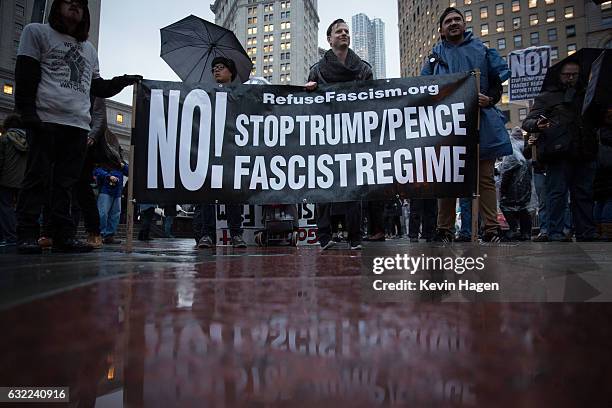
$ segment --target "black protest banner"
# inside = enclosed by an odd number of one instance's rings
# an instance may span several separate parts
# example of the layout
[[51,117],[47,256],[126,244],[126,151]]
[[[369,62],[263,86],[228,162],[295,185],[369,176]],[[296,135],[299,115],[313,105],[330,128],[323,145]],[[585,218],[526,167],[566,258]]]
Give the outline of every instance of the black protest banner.
[[535,98],[540,94],[541,88],[548,69],[550,66],[551,50],[551,46],[542,46],[540,47],[532,47],[525,49],[512,51],[508,56],[511,75],[509,82],[509,101],[521,101]]
[[202,84],[142,81],[137,97],[133,142],[135,146],[134,185],[136,199],[141,202],[209,202],[258,204],[310,202],[330,202],[383,199],[399,194],[405,197],[470,197],[475,189],[477,151],[477,79],[473,73],[444,76],[343,83],[321,86],[314,92],[306,92],[302,87],[247,85],[207,88]]

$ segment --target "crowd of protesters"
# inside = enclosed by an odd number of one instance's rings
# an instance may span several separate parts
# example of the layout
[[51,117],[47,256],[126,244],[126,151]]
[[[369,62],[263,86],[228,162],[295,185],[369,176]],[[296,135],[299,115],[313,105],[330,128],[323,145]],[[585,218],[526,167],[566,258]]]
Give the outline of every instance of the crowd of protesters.
[[[478,103],[480,110],[479,202],[477,222],[472,222],[471,198],[416,199],[396,198],[385,201],[337,203],[317,203],[315,213],[319,245],[325,250],[336,246],[344,234],[350,250],[362,249],[362,240],[377,241],[405,236],[411,241],[470,241],[477,234],[483,242],[522,241],[590,241],[612,239],[612,109],[604,110],[599,121],[586,120],[582,115],[586,84],[579,62],[567,59],[556,78],[547,82],[521,127],[507,131],[505,117],[495,105],[501,100],[502,83],[511,75],[507,65],[495,49],[488,48],[473,33],[467,32],[464,16],[458,9],[448,7],[439,18],[440,39],[423,65],[421,75],[442,75],[477,70],[481,71]],[[116,137],[107,129],[105,100],[142,78],[131,74],[104,81],[99,75],[97,52],[88,41],[89,15],[87,0],[55,0],[52,4],[48,24],[30,24],[24,28],[18,50],[15,73],[16,91],[15,97],[16,113],[5,120],[0,138],[0,239],[6,244],[17,244],[19,253],[40,253],[46,244],[57,252],[84,252],[118,242],[115,237],[120,220],[122,196],[128,167]],[[305,89],[312,92],[321,84],[371,80],[373,69],[350,49],[349,27],[341,18],[330,23],[326,33],[330,48],[311,69]],[[197,249],[216,246],[216,205],[195,203],[193,233]],[[244,248],[241,205],[224,206],[233,248]],[[237,70],[232,59],[216,57],[211,66],[218,87],[235,80]],[[139,204],[142,226],[137,238],[150,241],[155,204]],[[165,206],[164,236],[171,237],[176,205]],[[87,234],[86,243],[75,239],[81,214]],[[533,225],[537,213],[538,235],[532,237]],[[293,205],[282,212],[298,217]],[[509,228],[502,230],[499,220],[504,218]],[[472,224],[479,228],[473,235]]]

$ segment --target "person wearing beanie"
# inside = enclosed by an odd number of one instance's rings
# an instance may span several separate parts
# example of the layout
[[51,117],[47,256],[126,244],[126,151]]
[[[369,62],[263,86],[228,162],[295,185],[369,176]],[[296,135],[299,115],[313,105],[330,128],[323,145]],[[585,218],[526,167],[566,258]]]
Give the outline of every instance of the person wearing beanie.
[[[479,137],[480,153],[479,170],[480,214],[484,224],[483,242],[497,242],[504,240],[497,218],[497,201],[494,177],[494,166],[496,158],[512,154],[512,147],[505,126],[506,118],[495,106],[501,97],[501,83],[510,77],[510,71],[506,63],[495,49],[486,47],[472,32],[466,32],[466,24],[462,13],[454,7],[448,7],[439,17],[439,29],[441,40],[434,46],[421,71],[421,75],[438,75],[467,72],[478,69],[480,73],[480,92],[478,96],[478,105],[480,109],[480,132]],[[454,234],[456,198],[451,198],[438,199],[438,212],[436,241],[447,242],[454,240]]]
[[86,153],[90,128],[90,96],[111,97],[143,77],[135,75],[126,75],[107,80],[100,79],[97,53],[93,45],[87,40],[90,27],[90,18],[87,0],[54,0],[51,6],[48,24],[31,23],[26,26],[21,34],[15,70],[15,106],[22,119],[28,136],[29,152],[25,176],[17,204],[17,229],[18,249],[19,253],[40,253],[41,249],[38,244],[39,230],[38,218],[43,204],[49,201],[51,233],[54,252],[87,252],[93,249],[91,245],[75,240],[75,228],[70,212],[73,187],[79,179]]

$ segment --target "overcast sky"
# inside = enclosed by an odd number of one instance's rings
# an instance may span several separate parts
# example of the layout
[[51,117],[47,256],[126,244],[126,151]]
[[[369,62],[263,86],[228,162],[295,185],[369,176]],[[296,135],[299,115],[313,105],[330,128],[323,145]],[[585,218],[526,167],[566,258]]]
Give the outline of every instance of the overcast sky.
[[[105,79],[126,73],[142,74],[146,79],[180,81],[176,75],[159,56],[160,44],[159,29],[192,14],[214,22],[214,16],[210,9],[211,1],[194,0],[102,0],[101,5],[100,37],[98,46],[101,74]],[[397,19],[397,0],[345,0],[341,1],[318,1],[319,27],[319,46],[328,49],[325,32],[329,23],[337,18],[343,18],[350,23],[352,15],[363,12],[371,19],[377,17],[382,19],[385,24],[386,56],[387,77],[399,77],[399,41]],[[111,99],[131,104],[131,88]]]

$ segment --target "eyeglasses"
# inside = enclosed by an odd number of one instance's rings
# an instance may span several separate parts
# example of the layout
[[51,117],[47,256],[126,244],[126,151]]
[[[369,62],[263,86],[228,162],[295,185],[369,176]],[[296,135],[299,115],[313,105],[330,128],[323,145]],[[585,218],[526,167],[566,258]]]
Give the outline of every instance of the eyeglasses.
[[64,3],[68,5],[73,5],[79,8],[83,9],[84,7],[83,3],[79,0],[62,0],[63,2]]
[[221,64],[218,64],[213,67],[212,67],[211,71],[213,72],[218,71],[223,71],[221,70],[226,69],[226,66]]

